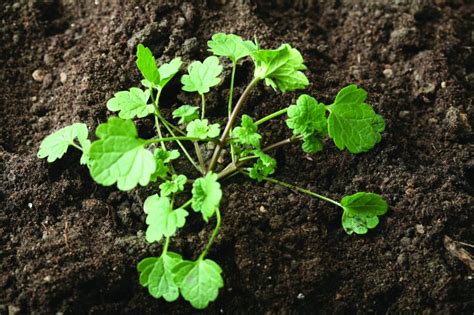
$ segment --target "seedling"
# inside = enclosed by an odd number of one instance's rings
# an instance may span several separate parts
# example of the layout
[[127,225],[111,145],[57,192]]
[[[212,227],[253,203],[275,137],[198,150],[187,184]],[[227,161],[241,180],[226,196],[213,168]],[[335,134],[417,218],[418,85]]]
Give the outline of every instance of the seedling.
[[[215,56],[207,57],[203,62],[195,61],[188,66],[188,73],[181,76],[182,90],[199,95],[200,106],[185,104],[173,111],[172,118],[177,120],[175,125],[160,110],[160,97],[168,82],[180,71],[182,64],[180,57],[158,67],[155,58],[149,49],[140,44],[137,49],[137,66],[144,78],[141,82],[144,88],[133,87],[115,94],[107,103],[108,110],[118,113],[118,117],[111,117],[96,129],[96,141],[90,142],[86,125],[78,123],[63,128],[45,138],[40,146],[38,157],[53,162],[64,155],[70,145],[82,151],[81,163],[87,165],[94,181],[105,186],[117,185],[118,189],[126,191],[151,184],[158,191],[146,199],[144,206],[147,227],[146,242],[164,242],[162,253],[156,257],[145,258],[138,263],[139,281],[153,297],[175,302],[180,295],[195,308],[202,309],[217,298],[219,291],[223,286],[222,270],[217,263],[207,257],[221,225],[220,203],[222,198],[221,183],[230,176],[241,174],[257,181],[268,181],[328,202],[342,209],[342,227],[349,234],[364,234],[378,225],[380,216],[387,212],[387,202],[375,193],[360,192],[344,197],[338,201],[298,186],[273,178],[277,164],[271,153],[274,149],[290,143],[301,142],[303,152],[313,154],[322,150],[325,138],[331,138],[337,148],[356,154],[368,151],[379,142],[385,126],[384,121],[366,101],[367,92],[352,84],[340,90],[332,104],[327,105],[306,94],[299,96],[296,103],[257,120],[245,114],[240,117],[240,126],[236,124],[252,90],[261,82],[283,93],[305,88],[309,83],[304,71],[306,67],[299,51],[286,43],[275,49],[261,49],[255,42],[242,40],[238,35],[218,33],[208,43],[209,49]],[[190,214],[189,208],[200,214],[206,223],[215,217],[216,225],[207,244],[195,260],[186,260],[179,254],[169,251],[170,240],[185,224]],[[232,65],[232,69],[227,107],[228,117],[217,122],[210,122],[206,115],[206,95],[214,87],[220,84],[223,67],[216,56],[228,58]],[[264,147],[259,129],[267,122],[287,114],[286,124],[292,131],[292,136]],[[234,80],[238,61],[249,56],[255,65],[253,78],[235,104],[233,102]],[[133,119],[154,117],[156,138],[140,139]],[[175,168],[174,160],[185,157],[196,171],[183,174]],[[214,143],[212,157],[206,159],[203,149],[202,143]],[[222,150],[230,151],[229,162],[221,154]]]

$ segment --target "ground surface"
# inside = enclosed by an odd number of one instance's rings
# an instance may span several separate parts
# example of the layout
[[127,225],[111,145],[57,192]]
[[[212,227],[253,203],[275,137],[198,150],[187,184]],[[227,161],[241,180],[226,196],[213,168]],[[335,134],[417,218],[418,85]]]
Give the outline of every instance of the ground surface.
[[[224,184],[223,227],[210,256],[224,268],[225,288],[205,312],[285,312],[290,311],[332,313],[420,311],[458,314],[474,312],[474,284],[468,267],[448,251],[443,244],[445,237],[474,244],[473,215],[474,166],[472,120],[473,114],[473,7],[458,1],[382,1],[377,5],[354,5],[352,1],[299,2],[291,9],[282,0],[273,5],[221,4],[136,4],[99,1],[87,5],[65,0],[52,2],[3,1],[0,5],[0,80],[2,84],[0,122],[1,191],[0,196],[0,313],[131,314],[181,313],[193,311],[184,301],[172,304],[153,299],[138,285],[135,265],[140,258],[159,253],[160,245],[148,246],[144,240],[143,200],[151,191],[138,190],[127,194],[96,185],[78,162],[80,156],[72,151],[52,166],[35,157],[41,139],[52,131],[73,122],[84,121],[92,130],[109,115],[104,104],[116,91],[138,85],[139,76],[134,63],[134,46],[141,41],[150,46],[162,62],[179,55],[187,61],[206,56],[206,42],[214,32],[233,32],[249,38],[257,35],[262,45],[273,48],[286,41],[300,50],[305,58],[311,83],[306,92],[329,104],[339,89],[349,83],[357,83],[369,92],[369,100],[388,123],[381,143],[370,153],[353,156],[328,144],[322,154],[307,156],[295,145],[277,151],[278,170],[275,176],[336,198],[361,190],[381,193],[391,206],[377,229],[362,237],[346,235],[340,226],[340,211],[330,205],[273,185],[248,182],[237,176]],[[204,226],[198,216],[178,235],[170,247],[192,259],[209,237],[211,226]],[[292,93],[282,96],[261,85],[252,95],[246,110],[256,118],[292,103],[298,94]],[[210,100],[210,115],[216,119],[225,115],[225,105],[227,79]],[[190,97],[181,92],[176,79],[164,101],[167,113]],[[266,132],[269,141],[282,139],[289,134],[282,122],[268,124]],[[253,65],[247,61],[239,69],[237,95],[249,80]],[[151,122],[141,124],[141,132],[146,134]]]

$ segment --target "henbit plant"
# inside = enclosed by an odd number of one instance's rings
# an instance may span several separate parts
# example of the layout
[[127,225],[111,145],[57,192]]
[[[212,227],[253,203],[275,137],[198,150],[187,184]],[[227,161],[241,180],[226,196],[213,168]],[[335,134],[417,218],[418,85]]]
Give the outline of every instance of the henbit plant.
[[[155,299],[162,297],[167,301],[175,301],[180,295],[197,309],[202,309],[217,298],[219,289],[223,287],[222,268],[207,256],[221,226],[220,202],[222,198],[221,181],[236,174],[244,174],[258,181],[267,181],[327,201],[342,209],[342,227],[349,234],[364,234],[378,225],[380,216],[387,212],[387,204],[383,198],[375,193],[359,192],[337,201],[304,188],[269,177],[275,172],[276,160],[268,153],[274,149],[289,143],[300,142],[305,153],[316,153],[322,150],[324,138],[329,137],[340,150],[346,149],[354,154],[368,151],[381,140],[381,133],[385,128],[384,120],[365,102],[367,94],[363,89],[350,85],[340,90],[332,104],[326,105],[306,94],[299,96],[296,103],[255,121],[248,115],[243,115],[239,126],[234,126],[252,90],[260,81],[283,93],[305,88],[309,83],[303,72],[306,68],[300,52],[286,43],[275,49],[261,49],[254,42],[242,40],[238,35],[218,33],[208,42],[209,50],[218,56],[227,57],[232,62],[227,121],[222,131],[219,123],[210,123],[205,116],[206,104],[205,95],[213,87],[221,83],[222,66],[216,56],[207,57],[204,62],[194,61],[188,68],[188,73],[181,77],[184,91],[199,93],[202,106],[183,105],[172,112],[172,118],[179,119],[176,125],[165,118],[160,110],[160,96],[167,83],[179,72],[182,63],[179,57],[158,67],[151,51],[140,44],[137,49],[137,65],[144,78],[141,82],[145,89],[135,88],[117,93],[107,103],[107,109],[118,113],[118,117],[111,117],[96,129],[97,140],[90,142],[86,125],[78,123],[65,127],[46,137],[40,145],[38,156],[52,162],[64,155],[70,145],[82,151],[81,163],[87,165],[94,181],[106,186],[116,184],[119,189],[125,191],[159,181],[159,193],[149,196],[144,203],[147,225],[146,242],[164,242],[162,253],[156,257],[145,258],[138,263],[139,281]],[[201,214],[205,223],[216,217],[216,225],[206,246],[195,260],[186,260],[179,254],[169,251],[170,239],[184,226],[189,215],[189,208]],[[289,117],[285,122],[292,131],[292,136],[267,146],[262,146],[262,136],[257,130],[266,122],[285,114]],[[238,60],[251,57],[255,65],[253,79],[233,106],[234,79]],[[157,136],[149,139],[139,138],[133,119],[146,117],[153,114]],[[192,171],[185,174],[179,173],[172,162],[180,157],[180,152],[170,146],[175,143],[201,177],[192,179]],[[231,150],[231,160],[228,165],[217,170],[218,160],[224,147]],[[199,143],[213,142],[215,147],[211,158],[206,161]],[[184,202],[182,196],[189,195],[188,185],[192,185],[191,198]],[[195,152],[191,153],[186,142],[190,142]]]

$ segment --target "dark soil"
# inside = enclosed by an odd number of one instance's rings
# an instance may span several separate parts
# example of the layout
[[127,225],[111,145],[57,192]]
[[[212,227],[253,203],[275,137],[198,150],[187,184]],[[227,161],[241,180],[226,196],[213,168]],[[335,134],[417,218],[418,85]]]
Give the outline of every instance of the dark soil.
[[[153,298],[138,284],[135,265],[143,257],[160,254],[161,245],[148,245],[143,238],[145,226],[142,202],[150,192],[142,188],[128,194],[94,184],[85,168],[79,165],[79,154],[72,150],[61,160],[51,165],[35,157],[40,141],[50,132],[74,122],[84,121],[92,130],[109,115],[104,104],[116,91],[140,84],[134,54],[137,42],[148,44],[163,62],[180,55],[185,61],[206,57],[206,42],[214,32],[234,32],[250,39],[256,34],[262,45],[273,48],[286,41],[300,50],[306,61],[311,84],[306,91],[322,101],[330,103],[339,89],[351,82],[369,91],[369,100],[388,123],[381,143],[371,152],[355,156],[338,150],[329,142],[323,153],[307,156],[295,145],[277,151],[278,170],[274,176],[336,198],[361,190],[381,193],[391,206],[378,228],[364,236],[346,235],[340,226],[340,210],[331,205],[270,184],[260,184],[235,177],[224,183],[223,228],[209,256],[224,268],[225,287],[216,302],[210,305],[206,313],[394,313],[398,312],[468,314],[474,313],[474,281],[469,267],[447,250],[443,243],[445,236],[474,245],[473,213],[474,167],[472,119],[474,115],[472,92],[474,87],[474,7],[460,1],[379,1],[377,5],[351,1],[296,1],[293,8],[284,4],[292,1],[261,1],[256,4],[222,4],[217,1],[158,4],[111,1],[62,1],[3,1],[0,5],[0,106],[0,158],[1,162],[0,221],[0,314],[129,314],[188,313],[194,311],[183,299],[171,304]],[[197,215],[176,237],[170,247],[192,259],[207,242],[213,224],[204,226]],[[254,117],[260,117],[293,102],[299,93],[280,95],[261,85],[252,95],[246,110]],[[211,97],[209,114],[218,120],[225,115],[225,105],[227,79]],[[179,80],[174,80],[164,101],[168,110],[191,98],[179,91]],[[266,126],[268,142],[282,139],[290,134],[281,121]],[[243,62],[237,77],[238,95],[252,74],[252,63]],[[149,122],[142,122],[142,133],[149,131]]]

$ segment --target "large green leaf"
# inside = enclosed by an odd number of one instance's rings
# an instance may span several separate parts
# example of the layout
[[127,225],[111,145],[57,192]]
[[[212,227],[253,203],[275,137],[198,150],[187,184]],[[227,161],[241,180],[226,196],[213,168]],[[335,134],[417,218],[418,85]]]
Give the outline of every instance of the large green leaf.
[[222,193],[219,182],[217,180],[217,174],[210,172],[203,177],[199,178],[193,183],[192,194],[192,206],[193,210],[197,212],[201,212],[204,220],[208,223],[208,220],[214,213],[219,206],[222,197]]
[[197,92],[202,95],[209,92],[210,88],[220,83],[221,80],[219,76],[224,68],[219,63],[219,59],[214,56],[210,56],[205,59],[203,63],[196,61],[192,62],[188,69],[188,74],[182,75],[181,82],[183,85],[182,90],[189,92]]
[[364,102],[368,94],[362,89],[354,85],[349,85],[341,90],[338,94],[335,101],[332,105],[326,106],[330,113],[328,120],[328,127],[329,135],[340,150],[346,148],[352,153],[359,153],[368,151],[377,143],[382,139],[380,133],[385,129],[385,124],[381,116],[376,114],[371,106]]
[[141,118],[145,117],[154,112],[154,106],[148,103],[149,95],[149,91],[145,92],[138,88],[132,88],[128,91],[121,91],[116,93],[114,97],[107,102],[107,108],[111,111],[119,111],[119,117],[125,119],[131,119],[136,117]]
[[184,261],[175,266],[173,272],[175,275],[174,280],[180,289],[184,299],[190,302],[192,306],[198,309],[203,309],[207,307],[209,303],[213,301],[218,297],[219,289],[223,287],[224,283],[222,276],[221,277],[222,270],[217,263],[209,259],[199,259],[196,261]]
[[251,55],[249,54],[258,49],[252,41],[245,41],[239,36],[232,34],[217,33],[212,36],[212,40],[208,42],[208,46],[210,51],[215,55],[228,57],[231,61],[235,62],[242,58]]
[[90,169],[91,175],[95,181],[105,186],[109,186],[117,183],[119,190],[130,190],[137,186],[137,184],[144,186],[148,184],[150,180],[150,176],[155,172],[156,167],[156,163],[152,153],[149,150],[145,149],[146,141],[138,137],[136,128],[132,121],[128,120],[124,120],[116,117],[110,117],[107,123],[100,124],[96,131],[96,134],[99,140],[92,143],[90,150]]

